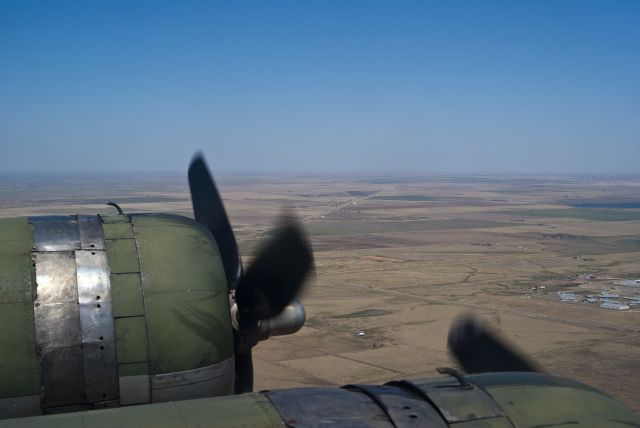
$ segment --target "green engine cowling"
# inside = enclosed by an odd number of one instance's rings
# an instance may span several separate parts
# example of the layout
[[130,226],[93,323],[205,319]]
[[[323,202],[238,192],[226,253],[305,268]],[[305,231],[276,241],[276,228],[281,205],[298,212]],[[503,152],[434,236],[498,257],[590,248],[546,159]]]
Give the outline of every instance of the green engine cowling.
[[218,249],[209,232],[198,223],[185,217],[162,214],[120,214],[93,216],[49,216],[0,220],[0,418],[186,399],[228,394],[233,391],[233,337],[226,280]]
[[87,428],[112,427],[161,428],[245,428],[320,427],[329,426],[359,428],[405,428],[414,427],[437,428],[533,428],[574,426],[600,428],[605,427],[629,427],[640,426],[640,417],[619,402],[594,389],[580,383],[538,373],[524,372],[504,372],[472,375],[394,381],[381,386],[369,385],[352,385],[341,388],[299,388],[131,407],[25,418],[1,422],[0,426],[64,428],[77,427]]

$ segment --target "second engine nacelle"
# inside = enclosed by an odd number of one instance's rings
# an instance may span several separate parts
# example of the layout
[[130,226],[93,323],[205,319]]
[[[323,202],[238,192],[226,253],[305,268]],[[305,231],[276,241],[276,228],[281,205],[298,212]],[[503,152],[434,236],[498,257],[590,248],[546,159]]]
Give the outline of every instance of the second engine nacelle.
[[186,217],[162,214],[119,214],[91,216],[50,216],[0,220],[0,418],[229,394],[233,392],[234,375],[233,340],[227,285],[218,247],[208,231],[200,224]]

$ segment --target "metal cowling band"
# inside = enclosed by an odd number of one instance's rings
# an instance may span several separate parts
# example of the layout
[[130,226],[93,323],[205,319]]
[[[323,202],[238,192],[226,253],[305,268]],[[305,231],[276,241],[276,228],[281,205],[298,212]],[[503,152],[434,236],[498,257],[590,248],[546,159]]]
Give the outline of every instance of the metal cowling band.
[[44,410],[54,407],[104,407],[118,399],[118,384],[113,316],[108,266],[102,227],[98,216],[53,216],[28,218],[34,229],[34,241],[32,256],[36,274],[36,291],[34,303],[34,312],[36,340],[42,363],[42,392],[41,403]]
[[171,401],[180,399],[185,396],[192,398],[201,398],[218,395],[228,395],[233,392],[232,388],[234,372],[234,357],[229,358],[212,365],[189,370],[171,373],[159,374],[150,376],[153,402]]
[[187,396],[191,399],[232,394],[232,390],[234,371],[234,357],[215,363],[215,364],[190,370],[152,375],[145,375],[125,376],[120,378],[121,405],[135,404],[153,402],[163,402],[180,400]]

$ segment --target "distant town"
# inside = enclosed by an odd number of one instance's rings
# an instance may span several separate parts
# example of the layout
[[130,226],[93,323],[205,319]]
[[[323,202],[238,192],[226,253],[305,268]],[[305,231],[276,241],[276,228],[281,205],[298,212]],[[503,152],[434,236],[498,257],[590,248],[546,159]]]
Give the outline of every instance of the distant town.
[[[634,306],[640,305],[640,293],[631,295],[623,295],[619,289],[612,289],[617,292],[602,291],[598,294],[576,294],[575,292],[557,291],[556,295],[558,300],[562,302],[582,302],[592,304],[598,304],[602,309],[621,310],[627,310]],[[615,281],[614,284],[621,287],[633,287],[640,288],[640,279],[625,280]],[[591,274],[584,276],[588,279],[596,279],[596,275]]]

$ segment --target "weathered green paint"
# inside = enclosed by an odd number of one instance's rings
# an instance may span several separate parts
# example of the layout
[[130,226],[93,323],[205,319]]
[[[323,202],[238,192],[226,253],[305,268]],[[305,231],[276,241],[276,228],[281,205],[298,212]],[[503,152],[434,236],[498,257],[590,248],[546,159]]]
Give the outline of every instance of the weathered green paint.
[[147,361],[147,341],[145,327],[145,319],[142,315],[136,317],[116,318],[115,321],[117,360],[119,364],[125,363],[140,362]]
[[142,293],[142,287],[138,252],[129,215],[101,216],[110,271],[110,280],[116,342],[118,373],[120,377],[149,374],[149,363],[146,317]]
[[90,428],[125,427],[150,428],[281,428],[286,426],[267,398],[258,394],[247,394],[240,396],[234,396],[162,403],[148,405],[96,410],[92,411],[16,419],[0,421],[0,427],[67,428]]
[[569,426],[602,427],[621,427],[640,426],[640,417],[620,403],[601,393],[580,389],[564,387],[536,385],[516,385],[514,386],[500,386],[487,388],[487,392],[499,403],[513,422],[519,427]]
[[[117,222],[103,223],[103,230],[105,240],[126,239],[133,239],[134,237],[133,231],[131,227],[130,222],[123,222],[124,218],[119,217]],[[125,215],[120,217],[126,217]]]
[[166,373],[188,370],[217,363],[231,357],[233,353],[233,342],[226,282],[218,248],[201,225],[188,218],[168,215],[131,215],[139,255],[149,348],[149,366],[152,374]]
[[40,366],[36,351],[35,330],[33,308],[33,294],[35,286],[35,277],[30,254],[33,243],[33,232],[27,218],[0,219],[0,397],[9,397],[39,394],[40,380]]
[[514,428],[514,426],[507,417],[498,417],[496,418],[479,419],[461,422],[451,425],[456,428]]
[[130,221],[129,216],[126,214],[100,214],[99,216],[103,224],[124,223],[129,223]]
[[110,274],[111,293],[113,304],[113,309],[114,317],[118,318],[122,317],[139,316],[144,316],[144,307],[142,295],[140,273],[125,273],[123,274]]
[[138,262],[138,255],[136,247],[136,243],[134,239],[117,239],[113,240],[105,240],[105,244],[108,256],[110,273],[113,274],[139,272],[140,268]]
[[141,362],[139,363],[129,363],[119,364],[118,368],[120,377],[132,376],[139,375],[144,375],[149,374],[148,362]]
[[36,347],[32,305],[23,303],[0,304],[0,398],[40,394],[40,366],[36,354]]
[[0,303],[31,303],[34,283],[34,276],[30,254],[33,243],[33,232],[27,218],[0,220]]
[[561,424],[592,427],[640,426],[640,416],[635,414],[626,406],[603,393],[587,385],[571,380],[538,373],[528,373],[503,372],[466,376],[468,380],[484,389],[496,402],[517,427],[550,426],[557,426]]
[[448,376],[441,378],[430,378],[411,382],[418,387],[428,396],[430,400],[440,411],[445,418],[450,423],[456,423],[481,419],[494,418],[504,416],[504,412],[500,408],[488,394],[480,388],[474,385],[470,385],[465,388],[461,388],[458,380]]
[[503,385],[535,385],[556,386],[580,389],[596,392],[601,392],[596,389],[585,384],[569,379],[533,372],[496,372],[492,373],[487,373],[465,376],[466,379],[478,386],[485,388]]

